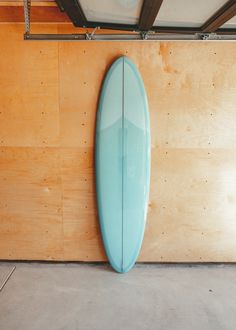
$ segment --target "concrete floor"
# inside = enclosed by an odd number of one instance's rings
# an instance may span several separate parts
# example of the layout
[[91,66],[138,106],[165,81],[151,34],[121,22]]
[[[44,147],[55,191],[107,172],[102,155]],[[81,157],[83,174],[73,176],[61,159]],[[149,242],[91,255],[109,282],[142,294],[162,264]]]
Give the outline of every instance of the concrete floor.
[[106,265],[27,263],[0,263],[0,288],[15,265],[16,267],[10,278],[0,292],[0,330],[52,330],[56,329],[83,330],[140,330],[160,330],[209,330],[236,330],[236,265],[220,266],[213,265],[207,266],[139,265],[127,274],[120,275],[115,273]]

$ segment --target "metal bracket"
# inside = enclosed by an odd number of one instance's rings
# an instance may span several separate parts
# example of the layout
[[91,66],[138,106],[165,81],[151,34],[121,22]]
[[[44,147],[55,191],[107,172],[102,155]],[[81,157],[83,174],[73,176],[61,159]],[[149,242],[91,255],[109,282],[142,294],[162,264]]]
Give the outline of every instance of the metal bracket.
[[144,40],[148,40],[148,32],[144,31],[140,33],[141,39]]
[[25,34],[28,35],[30,34],[30,14],[31,4],[31,0],[24,0],[24,10],[25,26]]
[[97,30],[101,28],[99,26],[95,28],[94,29],[90,34],[87,29],[87,32],[85,34],[85,39],[88,40],[94,40],[94,37]]
[[196,35],[199,40],[220,40],[222,39],[220,35],[218,35],[215,33],[197,33]]

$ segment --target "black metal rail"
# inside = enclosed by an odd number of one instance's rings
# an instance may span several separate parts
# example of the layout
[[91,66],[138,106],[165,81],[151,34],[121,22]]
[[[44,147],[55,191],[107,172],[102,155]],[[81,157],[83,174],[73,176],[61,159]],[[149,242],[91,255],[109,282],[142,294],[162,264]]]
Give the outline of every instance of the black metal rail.
[[40,41],[44,40],[53,41],[150,41],[167,40],[165,41],[172,40],[191,40],[195,41],[204,40],[236,40],[236,35],[228,35],[206,34],[146,34],[142,34],[138,33],[130,34],[92,34],[88,33],[82,34],[27,34],[23,35],[25,40],[31,40]]

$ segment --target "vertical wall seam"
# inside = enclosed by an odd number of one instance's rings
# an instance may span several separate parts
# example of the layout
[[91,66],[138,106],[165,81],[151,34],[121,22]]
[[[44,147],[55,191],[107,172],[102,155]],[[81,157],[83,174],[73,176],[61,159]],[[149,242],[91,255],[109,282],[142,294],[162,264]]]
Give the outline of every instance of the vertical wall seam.
[[123,59],[123,64],[122,68],[123,72],[122,73],[122,267],[121,267],[123,272],[124,268],[124,56]]
[[[65,260],[64,241],[65,241],[64,228],[64,193],[63,176],[62,163],[63,161],[61,153],[61,126],[61,97],[60,90],[61,86],[60,71],[60,42],[57,42],[58,52],[57,60],[58,68],[58,109],[59,115],[58,113],[59,127],[59,133],[58,131],[59,137],[59,149],[58,147],[59,153],[59,163],[60,161],[59,170],[61,189],[61,211],[60,209],[61,215],[61,225],[62,245],[62,255],[60,259]],[[57,31],[58,33],[59,26],[57,23]]]

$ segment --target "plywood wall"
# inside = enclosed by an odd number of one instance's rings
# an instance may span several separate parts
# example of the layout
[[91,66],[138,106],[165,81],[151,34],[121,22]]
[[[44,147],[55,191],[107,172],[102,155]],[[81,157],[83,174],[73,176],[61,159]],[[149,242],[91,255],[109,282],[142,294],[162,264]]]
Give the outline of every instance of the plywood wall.
[[[207,261],[236,261],[236,60],[236,43],[203,42],[26,42],[22,40],[23,26],[4,24],[0,30],[0,259],[65,260],[100,261],[106,259],[100,236],[96,209],[93,158],[95,116],[99,90],[105,73],[112,61],[121,55],[127,55],[136,63],[143,77],[147,90],[150,108],[152,139],[152,166],[150,199],[145,237],[139,260],[144,261],[192,262]],[[33,26],[35,31],[58,33],[72,32],[69,25]]]

